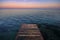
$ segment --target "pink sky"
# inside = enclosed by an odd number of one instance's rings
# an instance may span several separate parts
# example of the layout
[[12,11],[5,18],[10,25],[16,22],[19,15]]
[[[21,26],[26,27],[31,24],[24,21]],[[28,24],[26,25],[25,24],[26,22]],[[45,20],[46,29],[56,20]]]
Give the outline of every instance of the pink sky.
[[0,8],[60,8],[60,5],[57,3],[46,3],[34,2],[0,2]]

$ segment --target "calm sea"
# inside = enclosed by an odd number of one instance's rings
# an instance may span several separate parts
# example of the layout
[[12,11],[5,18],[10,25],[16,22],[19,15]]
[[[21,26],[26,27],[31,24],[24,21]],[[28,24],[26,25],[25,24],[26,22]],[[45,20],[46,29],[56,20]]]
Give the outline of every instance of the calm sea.
[[[60,25],[60,10],[50,9],[0,9],[0,33],[1,33],[0,35],[2,35],[4,34],[6,37],[5,33],[3,33],[3,34],[1,32],[10,32],[16,30],[20,27],[21,24],[26,23],[34,23],[39,24],[46,23],[56,25]],[[7,40],[8,40],[8,39],[7,38]]]
[[18,28],[20,24],[27,23],[34,23],[38,24],[45,23],[56,25],[60,25],[60,10],[50,9],[0,9],[0,28],[1,26],[4,27],[12,27],[12,29],[16,28],[17,26]]

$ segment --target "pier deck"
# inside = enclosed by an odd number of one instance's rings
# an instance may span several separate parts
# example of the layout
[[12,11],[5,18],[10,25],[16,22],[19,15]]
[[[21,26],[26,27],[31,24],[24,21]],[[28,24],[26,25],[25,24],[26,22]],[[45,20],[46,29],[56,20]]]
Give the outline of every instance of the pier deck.
[[22,24],[21,29],[20,27],[18,34],[17,32],[16,40],[44,40],[38,27],[36,24]]

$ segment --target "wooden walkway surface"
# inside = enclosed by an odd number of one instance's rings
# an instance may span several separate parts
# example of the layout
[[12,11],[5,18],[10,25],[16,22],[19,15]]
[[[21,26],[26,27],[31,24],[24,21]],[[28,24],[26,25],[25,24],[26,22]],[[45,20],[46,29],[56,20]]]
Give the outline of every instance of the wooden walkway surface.
[[20,27],[18,34],[17,32],[16,40],[43,40],[43,38],[41,34],[39,29],[38,28],[36,24],[22,24],[21,29]]

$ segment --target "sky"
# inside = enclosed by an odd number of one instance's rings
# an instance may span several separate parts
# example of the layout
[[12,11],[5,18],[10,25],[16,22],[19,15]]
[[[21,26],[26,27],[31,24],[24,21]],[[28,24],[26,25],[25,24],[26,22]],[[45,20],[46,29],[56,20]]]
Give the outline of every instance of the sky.
[[0,0],[0,8],[60,8],[60,4],[59,6],[60,3],[60,0]]

